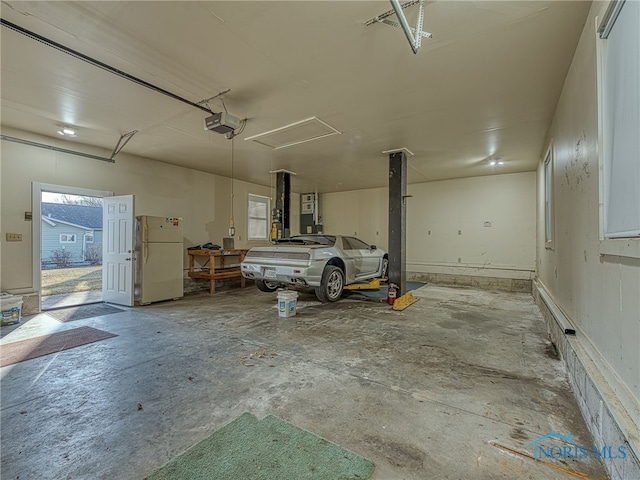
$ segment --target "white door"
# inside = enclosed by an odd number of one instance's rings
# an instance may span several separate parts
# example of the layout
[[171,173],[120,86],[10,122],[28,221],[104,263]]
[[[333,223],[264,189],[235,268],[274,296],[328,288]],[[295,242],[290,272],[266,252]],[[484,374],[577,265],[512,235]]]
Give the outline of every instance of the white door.
[[356,278],[361,277],[370,277],[377,272],[380,262],[380,254],[376,250],[372,250],[369,245],[354,237],[343,237],[343,244],[345,247],[345,253],[346,253],[355,260],[356,270],[355,274]]
[[134,298],[134,238],[135,234],[134,227],[134,195],[129,195],[105,197],[103,207],[103,301],[128,306],[133,306]]

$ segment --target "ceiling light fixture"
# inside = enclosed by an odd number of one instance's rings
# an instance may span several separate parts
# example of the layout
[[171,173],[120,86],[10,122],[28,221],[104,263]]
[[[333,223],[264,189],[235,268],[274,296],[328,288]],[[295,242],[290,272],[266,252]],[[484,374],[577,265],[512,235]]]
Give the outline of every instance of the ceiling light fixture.
[[489,164],[492,166],[501,165],[505,164],[504,163],[504,162],[500,160],[494,159],[495,160],[491,160]]
[[72,137],[76,137],[77,135],[75,130],[69,127],[64,127],[57,131],[57,133],[63,136]]

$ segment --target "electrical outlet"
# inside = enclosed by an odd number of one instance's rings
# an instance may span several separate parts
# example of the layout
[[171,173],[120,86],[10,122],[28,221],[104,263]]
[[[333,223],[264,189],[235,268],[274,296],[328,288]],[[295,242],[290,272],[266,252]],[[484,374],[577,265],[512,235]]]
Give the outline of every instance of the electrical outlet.
[[458,257],[458,263],[461,263],[461,257]]
[[18,233],[6,233],[6,241],[11,242],[21,242],[22,240],[22,234]]
[[490,227],[492,226],[492,222],[490,221],[485,221],[484,223],[484,227]]
[[458,230],[458,235],[462,235],[462,230]]

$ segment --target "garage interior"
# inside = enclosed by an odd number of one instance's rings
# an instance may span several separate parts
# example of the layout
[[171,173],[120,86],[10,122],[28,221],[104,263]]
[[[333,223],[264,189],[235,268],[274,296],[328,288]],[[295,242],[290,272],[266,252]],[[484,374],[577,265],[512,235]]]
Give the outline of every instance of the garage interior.
[[[277,2],[1,2],[1,70],[0,291],[36,297],[35,307],[24,305],[21,323],[1,328],[0,346],[86,325],[117,336],[1,368],[1,477],[6,478],[144,478],[244,413],[274,415],[371,460],[376,465],[371,479],[476,478],[587,478],[640,479],[640,244],[638,233],[610,239],[604,231],[606,180],[602,99],[605,44],[598,33],[615,10],[625,22],[638,16],[638,2],[539,1],[404,2],[400,16],[393,1]],[[54,189],[134,196],[136,214],[182,219],[185,298],[120,309],[119,313],[63,323],[40,309],[39,210],[35,191]],[[232,237],[238,250],[270,243],[250,233],[249,196],[265,199],[269,212],[279,204],[275,191],[284,171],[290,183],[289,233],[313,230],[356,237],[398,254],[406,280],[426,283],[412,292],[418,301],[403,311],[346,296],[334,303],[320,303],[313,294],[300,292],[296,316],[279,317],[275,297],[231,278],[210,294],[209,282],[189,278],[187,248]],[[588,446],[611,455],[537,458],[536,443],[554,432],[562,445]],[[390,196],[390,157],[400,150],[406,155],[406,192]],[[390,204],[394,198],[406,207],[402,249],[390,244]],[[205,129],[205,118],[223,112],[241,121],[231,135]],[[317,197],[316,218],[305,224],[303,195]],[[640,192],[640,169],[620,187],[623,192]],[[624,212],[634,220],[640,209],[640,198],[630,195]],[[400,20],[403,15],[421,41],[410,45]]]

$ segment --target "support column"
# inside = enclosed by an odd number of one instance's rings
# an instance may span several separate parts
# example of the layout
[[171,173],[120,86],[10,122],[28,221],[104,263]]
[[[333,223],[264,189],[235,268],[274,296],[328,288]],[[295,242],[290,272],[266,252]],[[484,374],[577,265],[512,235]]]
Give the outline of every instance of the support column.
[[406,222],[406,196],[407,174],[407,158],[405,152],[389,153],[389,186],[388,245],[389,251],[388,282],[397,285],[397,297],[406,293]]
[[277,172],[276,183],[276,192],[275,207],[272,221],[276,223],[277,233],[276,238],[288,238],[290,235],[290,173],[286,172]]

